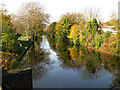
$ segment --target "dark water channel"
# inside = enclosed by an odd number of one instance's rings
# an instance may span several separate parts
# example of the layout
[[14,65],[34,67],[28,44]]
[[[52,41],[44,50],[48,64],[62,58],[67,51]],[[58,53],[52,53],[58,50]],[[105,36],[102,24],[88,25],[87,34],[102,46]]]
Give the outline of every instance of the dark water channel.
[[119,74],[120,67],[119,69],[120,62],[119,57],[111,56],[112,55],[101,54],[91,50],[88,50],[82,47],[79,50],[78,48],[74,46],[72,47],[68,47],[62,44],[61,43],[61,47],[57,47],[57,43],[53,45],[52,41],[48,40],[46,36],[42,36],[42,38],[34,43],[34,44],[28,51],[22,61],[27,68],[31,67],[32,69],[32,84],[33,88],[119,88],[120,90],[120,72]]

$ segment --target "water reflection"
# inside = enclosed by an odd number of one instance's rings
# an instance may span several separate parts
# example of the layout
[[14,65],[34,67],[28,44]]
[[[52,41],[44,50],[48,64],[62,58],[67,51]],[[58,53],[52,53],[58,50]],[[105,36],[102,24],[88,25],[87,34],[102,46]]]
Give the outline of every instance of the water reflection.
[[49,52],[47,52],[44,50],[40,48],[42,43],[44,40],[43,38],[43,41],[41,37],[40,36],[39,40],[35,41],[34,42],[30,49],[28,50],[22,61],[23,65],[27,68],[32,68],[33,74],[33,80],[38,80],[40,78],[47,76],[47,74],[49,70],[52,66],[51,65],[53,62],[50,61],[48,56],[49,54]]
[[54,39],[51,40],[45,36],[41,37],[43,38],[40,38],[36,41],[34,43],[25,56],[22,62],[26,67],[31,67],[33,72],[33,87],[36,88],[120,88],[120,76],[119,72],[120,68],[119,69],[120,62],[119,57],[117,57],[101,53],[96,52],[92,50],[89,50],[83,47],[74,46],[70,45],[67,41],[65,42],[61,42]]
[[[59,65],[63,68],[68,70],[70,69],[74,69],[72,70],[77,71],[81,79],[82,78],[84,80],[96,80],[96,84],[98,79],[102,79],[103,78],[107,80],[107,78],[104,78],[106,74],[107,77],[109,77],[109,82],[113,82],[110,84],[108,82],[109,87],[114,88],[120,88],[120,76],[119,72],[120,68],[119,69],[120,61],[119,57],[117,57],[109,55],[103,53],[99,53],[92,50],[89,50],[83,47],[79,47],[75,46],[66,45],[66,42],[61,42],[55,41],[53,38],[52,40],[48,39],[51,47],[53,47],[52,49],[57,52],[57,56],[60,58],[58,60],[61,62],[63,62]],[[59,42],[59,46],[58,48],[58,44]],[[105,80],[101,81],[104,82],[104,81]],[[54,40],[54,44],[53,42]]]

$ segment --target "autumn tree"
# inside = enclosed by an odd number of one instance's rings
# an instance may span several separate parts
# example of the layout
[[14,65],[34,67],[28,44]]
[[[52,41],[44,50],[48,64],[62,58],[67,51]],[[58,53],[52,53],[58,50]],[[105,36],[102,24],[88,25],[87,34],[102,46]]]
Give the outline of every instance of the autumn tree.
[[2,27],[2,50],[5,51],[7,50],[12,52],[15,51],[15,47],[17,47],[17,42],[16,31],[14,27],[13,28],[13,23],[11,21],[11,16],[7,14],[7,10],[4,8],[6,7],[0,9],[0,15],[2,18],[1,17]]
[[114,26],[114,30],[118,30],[119,29],[118,26],[119,21],[117,15],[117,14],[114,10],[110,16],[111,20],[110,18],[110,21],[109,21],[112,26]]
[[59,40],[63,40],[68,39],[67,36],[68,35],[70,34],[70,29],[74,24],[78,24],[81,20],[84,20],[84,18],[83,14],[79,13],[68,13],[63,15],[62,16],[62,17],[59,21],[56,26],[56,35],[57,35]]
[[[4,4],[0,9],[0,34],[2,34],[2,68],[3,72],[5,68],[6,71],[6,69],[11,68],[11,67],[16,60],[16,59],[18,55],[19,54],[16,54],[18,47],[18,43],[16,31],[11,20],[11,16],[7,13],[7,9],[6,11]],[[1,35],[0,37],[1,39]]]
[[23,6],[21,8],[21,9],[18,14],[18,19],[19,19],[21,24],[23,25],[25,33],[28,35],[26,36],[30,35],[34,40],[34,38],[39,30],[39,32],[43,32],[43,28],[45,28],[47,23],[49,23],[49,15],[45,13],[43,8],[41,7],[40,3],[36,2],[30,2],[23,4]]
[[69,34],[68,38],[72,39],[72,40],[74,44],[78,44],[82,43],[85,38],[85,29],[84,25],[85,27],[85,22],[83,21],[81,21],[77,24],[75,24],[71,27],[70,32],[70,36]]
[[24,27],[25,27],[24,23],[23,25],[20,18],[19,20],[19,16],[14,14],[11,14],[11,20],[15,29],[16,29],[16,33],[21,34],[25,34]]

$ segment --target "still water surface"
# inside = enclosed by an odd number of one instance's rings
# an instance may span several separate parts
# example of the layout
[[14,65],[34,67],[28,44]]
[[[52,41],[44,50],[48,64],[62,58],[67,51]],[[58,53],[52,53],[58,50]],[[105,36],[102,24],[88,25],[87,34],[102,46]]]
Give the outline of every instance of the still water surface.
[[119,87],[120,85],[118,79],[120,79],[119,77],[118,62],[119,64],[118,57],[97,53],[93,51],[85,50],[87,49],[81,48],[78,52],[77,48],[78,49],[77,47],[67,47],[67,49],[61,50],[67,46],[61,47],[57,47],[57,49],[54,49],[53,44],[49,42],[46,36],[42,36],[42,38],[36,42],[34,42],[34,44],[29,50],[25,56],[23,60],[24,60],[26,67],[32,67],[32,74],[33,88],[110,88]]

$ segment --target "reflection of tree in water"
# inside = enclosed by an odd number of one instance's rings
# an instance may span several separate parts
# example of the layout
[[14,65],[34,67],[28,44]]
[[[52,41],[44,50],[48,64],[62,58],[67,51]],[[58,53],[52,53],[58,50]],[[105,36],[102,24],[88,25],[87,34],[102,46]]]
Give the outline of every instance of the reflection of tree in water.
[[34,42],[33,44],[26,54],[22,62],[26,68],[32,68],[33,74],[33,79],[37,80],[38,79],[44,76],[46,76],[49,70],[47,70],[51,68],[49,67],[50,68],[46,68],[52,64],[52,61],[51,63],[48,57],[49,53],[46,53],[43,51],[42,50],[40,47],[40,42],[38,41],[39,42],[35,41]]
[[[68,69],[72,68],[72,69],[76,70],[82,67],[84,65],[82,64],[84,61],[83,62],[79,62],[79,60],[75,61],[77,60],[72,60],[70,55],[70,51],[68,50],[65,51],[64,49],[62,52],[58,52],[57,55],[59,57],[59,61],[63,63],[60,64],[61,67],[65,69],[65,68]],[[78,61],[78,62],[77,63],[77,61]],[[80,65],[80,63],[81,63],[81,64]]]
[[[57,53],[58,58],[59,56],[59,61],[61,62],[60,66],[65,69],[69,69],[72,68],[73,70],[77,70],[78,72],[80,77],[83,77],[84,80],[92,80],[97,79],[103,74],[100,74],[104,71],[102,70],[108,71],[108,72],[113,74],[114,78],[113,82],[111,86],[114,88],[115,87],[119,87],[120,89],[120,74],[118,74],[118,69],[120,64],[120,60],[119,57],[114,56],[105,54],[103,53],[99,53],[92,50],[88,50],[82,47],[79,48],[79,47],[66,45],[66,41],[64,44],[64,42],[60,42],[56,41],[56,43],[54,42],[55,43],[51,43],[56,40],[49,40],[50,46],[54,46],[54,51],[58,52]],[[81,73],[82,71],[82,75]]]
[[[97,72],[96,73],[92,73],[84,69],[85,70],[78,70],[79,76],[83,78],[83,80],[94,80],[98,78],[99,76]],[[79,73],[83,72],[82,73],[82,74]]]
[[[59,57],[59,61],[63,63],[60,64],[61,67],[65,69],[68,69],[73,68],[71,69],[76,70],[81,73],[81,72],[83,73],[82,76],[84,80],[91,80],[96,79],[99,75],[96,73],[99,72],[101,68],[99,67],[102,65],[99,65],[101,61],[99,60],[100,56],[99,54],[94,55],[96,53],[94,52],[93,52],[93,56],[90,51],[86,53],[86,49],[82,47],[78,47],[74,46],[73,47],[66,45],[67,44],[63,42],[59,42],[59,43],[62,43],[58,46],[60,47],[56,46],[56,50],[54,51],[58,51],[57,56]],[[53,47],[53,42],[52,45]],[[57,44],[55,44],[57,45],[59,44]],[[93,59],[94,57],[94,61]],[[84,66],[84,70],[83,68]],[[56,42],[57,43],[58,43],[58,42]]]
[[[109,64],[108,70],[112,73],[114,78],[112,84],[111,85],[111,89],[120,89],[120,65],[119,67],[120,63],[120,58],[119,57],[115,57],[113,61]],[[110,67],[114,66],[113,67],[113,68]],[[115,59],[116,58],[118,59]]]
[[102,68],[103,68],[101,63],[102,63],[101,59],[100,58],[100,54],[98,53],[93,52],[95,51],[86,51],[85,55],[84,53],[85,64],[85,68],[83,72],[82,73],[83,75],[82,76],[84,80],[92,80],[96,79],[100,76],[99,73],[101,72]]
[[41,63],[37,66],[32,69],[33,71],[33,78],[34,80],[38,80],[38,79],[43,77],[44,75],[44,77],[48,75],[46,74],[50,71],[48,70],[51,69],[51,66],[49,65],[50,67],[49,68],[45,67],[49,64],[48,63],[45,63],[43,62]]
[[112,89],[116,88],[119,89],[120,89],[120,70],[116,73],[114,73],[114,77],[115,77],[112,83],[111,88]]
[[104,66],[103,64],[104,69],[108,71],[113,74],[113,80],[111,86],[110,84],[111,88],[110,86],[111,89],[116,88],[120,89],[120,65],[119,67],[120,63],[120,57],[113,56],[109,55],[102,54],[102,58],[103,62]]
[[[81,47],[80,49],[76,47],[71,47],[73,48],[67,48],[69,49],[65,52],[60,53],[62,52],[60,52],[58,53],[59,59],[62,63],[61,62],[61,67],[68,69],[73,68],[71,69],[77,70],[80,76],[81,76],[81,72],[82,72],[82,76],[84,80],[90,80],[97,79],[99,76],[98,72],[99,73],[101,71],[102,67],[100,63],[101,63],[101,60],[98,59],[100,58],[99,54],[94,54],[93,52],[93,55],[91,54],[92,52],[85,53],[87,52],[84,50],[85,49]],[[64,54],[68,52],[69,52],[68,54]]]

